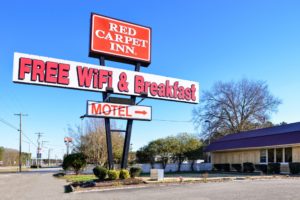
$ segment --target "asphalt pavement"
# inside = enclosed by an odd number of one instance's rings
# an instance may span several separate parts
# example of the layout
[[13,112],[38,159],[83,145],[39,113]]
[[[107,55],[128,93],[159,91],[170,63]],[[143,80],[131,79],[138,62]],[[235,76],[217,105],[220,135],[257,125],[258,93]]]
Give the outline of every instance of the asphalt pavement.
[[67,185],[65,180],[54,178],[50,172],[36,172],[34,173],[28,173],[18,174],[14,173],[8,174],[0,174],[0,199],[3,200],[73,200],[95,200],[116,200],[120,199],[131,200],[160,200],[164,199],[181,200],[262,200],[270,199],[275,200],[293,200],[300,199],[300,179],[248,180],[232,181],[217,183],[207,183],[187,184],[172,186],[161,186],[137,189],[129,189],[113,191],[80,193],[64,193],[64,186]]

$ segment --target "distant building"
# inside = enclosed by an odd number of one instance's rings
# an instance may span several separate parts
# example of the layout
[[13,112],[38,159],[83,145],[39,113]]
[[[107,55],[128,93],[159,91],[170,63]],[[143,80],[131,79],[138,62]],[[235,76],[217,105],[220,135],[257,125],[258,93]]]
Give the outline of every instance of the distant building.
[[288,162],[300,162],[300,122],[297,123],[295,123],[277,126],[249,131],[227,135],[212,143],[205,149],[206,152],[210,152],[212,164],[223,164],[227,163],[232,164],[241,164],[245,162],[250,162],[256,164],[265,164],[277,162],[281,164],[281,172],[288,172]]

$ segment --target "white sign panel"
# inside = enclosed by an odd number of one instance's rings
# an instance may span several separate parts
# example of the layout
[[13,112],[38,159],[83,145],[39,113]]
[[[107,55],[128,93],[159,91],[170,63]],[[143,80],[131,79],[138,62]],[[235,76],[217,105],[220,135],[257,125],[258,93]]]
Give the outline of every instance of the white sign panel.
[[147,106],[130,105],[122,104],[111,103],[101,102],[88,101],[87,104],[87,116],[90,117],[105,117],[123,119],[124,119],[146,120],[151,121],[152,117],[152,111],[151,107]]
[[138,72],[95,65],[46,57],[19,53],[15,53],[14,56],[13,81],[17,83],[31,84],[84,90],[102,92],[113,89],[113,93],[125,95],[144,96],[151,98],[192,103],[199,103],[199,84],[196,82],[172,78]]

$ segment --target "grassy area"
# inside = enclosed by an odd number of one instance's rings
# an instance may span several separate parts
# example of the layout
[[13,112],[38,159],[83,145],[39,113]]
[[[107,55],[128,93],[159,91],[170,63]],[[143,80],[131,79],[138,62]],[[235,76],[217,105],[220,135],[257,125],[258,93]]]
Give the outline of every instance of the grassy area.
[[[10,166],[8,167],[0,167],[0,173],[8,173],[19,172],[19,167],[17,166]],[[22,167],[22,171],[29,171],[30,169],[26,167]]]
[[60,177],[65,179],[69,182],[76,182],[91,181],[96,179],[98,178],[94,175],[90,175],[81,174],[77,175],[67,175]]

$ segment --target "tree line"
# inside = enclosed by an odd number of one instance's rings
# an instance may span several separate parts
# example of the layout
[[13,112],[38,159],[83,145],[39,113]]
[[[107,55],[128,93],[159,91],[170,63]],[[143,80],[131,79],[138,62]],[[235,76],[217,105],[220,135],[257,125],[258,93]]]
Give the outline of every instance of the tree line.
[[156,163],[161,163],[164,170],[168,163],[172,162],[174,163],[178,163],[178,171],[180,171],[181,164],[185,161],[191,161],[192,163],[191,167],[193,170],[193,166],[196,160],[203,158],[203,144],[201,140],[196,135],[185,133],[181,133],[175,136],[170,136],[163,138],[157,139],[150,142],[146,145],[140,148],[136,153],[137,163],[150,163],[152,166]]

